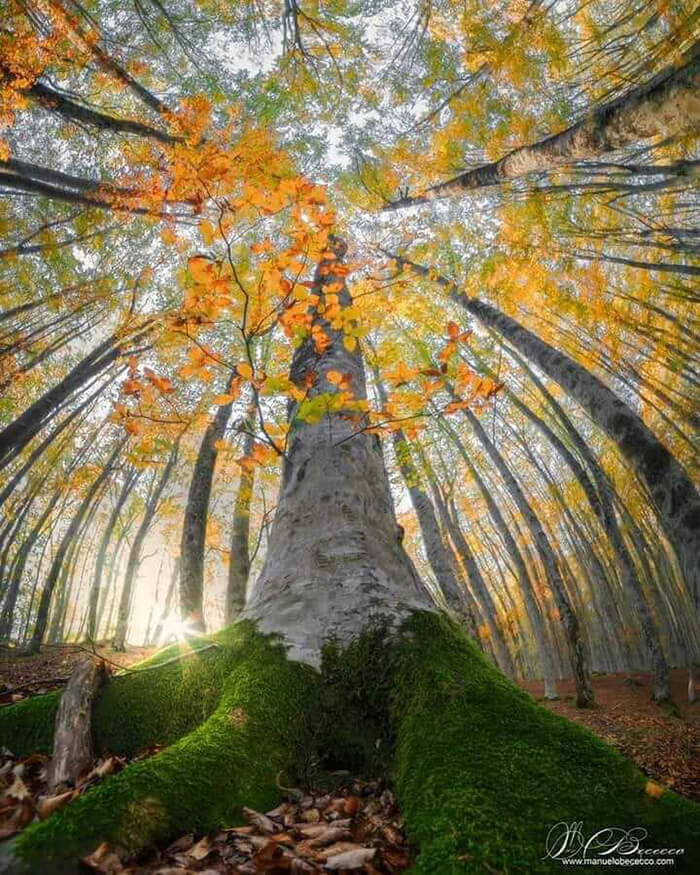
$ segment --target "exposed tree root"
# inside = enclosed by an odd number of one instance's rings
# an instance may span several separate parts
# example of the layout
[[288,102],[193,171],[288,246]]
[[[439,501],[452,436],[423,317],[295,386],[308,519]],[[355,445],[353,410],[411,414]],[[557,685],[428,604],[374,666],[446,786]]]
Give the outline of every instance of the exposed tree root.
[[[408,839],[419,850],[410,872],[442,874],[485,871],[550,872],[561,864],[544,859],[547,833],[556,822],[581,822],[586,837],[606,827],[647,829],[643,848],[683,848],[674,871],[691,870],[700,853],[700,807],[669,792],[646,794],[644,776],[629,762],[586,730],[548,712],[501,675],[451,622],[434,614],[415,614],[394,645],[381,634],[367,633],[345,651],[327,648],[322,674],[284,659],[283,650],[241,624],[216,638],[222,649],[153,672],[121,678],[105,691],[100,707],[102,739],[117,741],[119,753],[159,734],[171,745],[150,759],[130,765],[43,822],[28,827],[16,841],[11,853],[32,871],[71,872],[78,857],[94,850],[103,840],[127,854],[189,831],[199,833],[241,821],[242,805],[266,811],[280,796],[278,784],[317,779],[312,770],[347,768],[376,775],[378,759],[392,772]],[[181,697],[195,711],[209,683],[218,684],[216,703],[205,719],[173,740],[183,721],[170,721],[162,714],[148,721],[148,712],[178,708]],[[116,730],[120,721],[145,724]],[[167,650],[156,659],[172,658]]]

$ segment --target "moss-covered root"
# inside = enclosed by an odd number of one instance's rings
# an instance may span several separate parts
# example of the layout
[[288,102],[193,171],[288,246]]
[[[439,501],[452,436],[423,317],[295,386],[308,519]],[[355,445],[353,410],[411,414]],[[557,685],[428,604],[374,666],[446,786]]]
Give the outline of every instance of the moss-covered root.
[[[170,744],[197,726],[214,711],[218,704],[224,682],[251,633],[251,624],[240,623],[206,639],[195,639],[167,647],[135,667],[136,671],[113,678],[97,700],[94,713],[95,749],[99,752],[107,751],[131,756],[140,748],[156,743]],[[52,750],[55,716],[61,690],[42,696],[35,696],[0,710],[0,742],[20,757],[38,751],[49,754]]]
[[[550,827],[559,822],[583,822],[582,832],[587,838],[603,827],[646,828],[645,848],[685,848],[673,871],[695,871],[700,857],[700,807],[670,792],[656,799],[644,793],[645,779],[634,766],[586,730],[548,712],[497,672],[452,623],[433,615],[414,615],[396,654],[392,715],[397,737],[395,772],[397,793],[409,838],[420,850],[411,872],[443,874],[494,871],[512,872],[560,872],[563,863],[545,858],[545,840]],[[566,867],[578,872],[591,867]]]
[[240,817],[241,805],[265,808],[277,797],[276,773],[292,766],[317,675],[312,670],[286,661],[282,648],[252,634],[222,686],[218,707],[204,723],[156,756],[133,764],[99,785],[44,822],[32,825],[19,836],[13,854],[31,872],[73,872],[78,856],[91,852],[103,840],[128,854],[187,830],[205,831]]

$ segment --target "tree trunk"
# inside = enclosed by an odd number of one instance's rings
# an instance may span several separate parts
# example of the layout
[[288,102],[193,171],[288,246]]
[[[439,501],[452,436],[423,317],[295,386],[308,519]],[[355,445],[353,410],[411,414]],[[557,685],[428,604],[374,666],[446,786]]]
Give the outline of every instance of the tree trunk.
[[[149,665],[114,679],[96,704],[94,726],[99,749],[132,754],[158,742],[163,749],[107,778],[60,812],[30,827],[0,847],[0,862],[19,872],[76,871],[79,859],[106,841],[126,856],[169,841],[184,832],[208,833],[236,821],[243,804],[264,812],[279,802],[280,780],[309,776],[309,760],[339,752],[338,730],[381,754],[382,767],[392,775],[409,842],[418,849],[417,868],[424,872],[501,871],[543,872],[551,868],[542,857],[547,823],[574,815],[587,827],[649,830],[649,847],[684,848],[687,857],[700,851],[698,806],[669,792],[662,799],[644,800],[642,774],[592,735],[540,707],[493,668],[455,624],[434,610],[399,541],[380,445],[365,429],[358,403],[366,396],[360,350],[305,340],[294,355],[292,377],[301,384],[309,368],[317,375],[305,401],[290,406],[291,432],[268,555],[243,616],[258,624],[240,623],[218,634],[207,647],[184,653],[173,663],[158,654]],[[55,709],[55,696],[0,709],[0,734],[21,757],[36,748],[37,732],[50,745],[41,718]],[[326,258],[317,272],[317,288],[341,281],[333,259]],[[330,370],[351,375],[356,401],[339,394]],[[403,628],[388,640],[371,628],[376,620]],[[321,331],[341,339],[318,314],[311,314],[317,342]],[[293,659],[319,666],[321,646],[335,635],[335,646],[326,648],[321,673]],[[283,646],[259,632],[279,633],[293,660],[286,659]],[[494,841],[494,811],[506,841]],[[339,257],[345,248],[335,239],[331,244]],[[351,300],[343,286],[343,305]]]
[[167,462],[158,480],[154,471],[150,493],[144,509],[143,516],[132,543],[119,604],[116,629],[112,645],[115,650],[121,651],[125,650],[134,583],[140,563],[142,547],[149,530],[153,523],[157,513],[158,505],[178,458],[179,443],[177,443],[171,452]]
[[469,580],[489,633],[489,639],[494,649],[497,662],[503,671],[513,678],[516,674],[514,662],[508,649],[503,632],[498,624],[496,606],[490,591],[486,584],[465,536],[458,522],[454,506],[450,512],[436,489],[434,489],[435,502],[444,527],[449,535],[461,560]]
[[93,482],[72,519],[60,543],[46,579],[42,593],[36,618],[34,631],[27,648],[28,652],[33,653],[38,652],[45,635],[52,595],[67,553],[92,503],[93,498],[109,475],[114,464],[124,444],[123,440],[118,442],[110,457],[103,467],[101,472]]
[[164,624],[170,614],[179,578],[180,562],[178,557],[174,562],[171,577],[162,612],[159,619],[153,634],[151,643],[159,644],[163,630]]
[[[466,620],[470,633],[477,640],[477,625],[471,607],[468,603],[464,585],[460,578],[455,559],[443,538],[431,499],[420,483],[419,475],[413,463],[410,447],[401,428],[391,432],[395,457],[419,524],[422,538],[429,564],[448,607],[456,616]],[[387,406],[387,395],[377,367],[373,367],[373,377],[382,408]]]
[[643,85],[632,89],[618,98],[587,113],[583,119],[567,129],[534,144],[516,149],[497,161],[465,172],[450,180],[432,187],[416,198],[406,198],[386,207],[393,209],[456,195],[467,190],[496,184],[538,171],[549,171],[561,166],[594,158],[655,137],[667,137],[694,130],[700,116],[700,46],[697,41],[686,54],[683,65],[671,65]]
[[489,514],[498,533],[501,537],[511,560],[525,606],[525,610],[534,636],[543,675],[545,699],[557,699],[556,676],[554,657],[554,644],[543,617],[543,613],[537,602],[535,590],[526,563],[503,515],[486,484],[474,465],[462,441],[447,420],[443,418],[442,425],[448,433],[468,467],[487,506]]
[[[0,469],[6,466],[18,455],[72,394],[83,387],[95,376],[100,373],[116,360],[123,352],[118,340],[115,336],[111,336],[92,351],[80,362],[55,386],[36,401],[16,419],[0,432]],[[132,341],[136,343],[147,336],[150,328],[138,332]]]
[[[226,623],[232,623],[245,606],[247,584],[250,571],[250,551],[249,546],[250,524],[250,511],[255,479],[255,468],[242,465],[234,506],[226,603]],[[245,425],[247,429],[242,448],[244,457],[250,456],[254,445],[254,437],[252,422]]]
[[[514,347],[559,385],[584,408],[591,418],[616,444],[624,458],[648,489],[662,527],[677,556],[683,575],[691,595],[700,590],[700,495],[685,470],[632,409],[598,378],[565,354],[553,348],[517,322],[485,302],[462,293],[445,277],[437,277],[437,282],[449,290],[450,296],[468,312],[509,341]],[[424,275],[428,275],[428,269],[396,256],[389,256]]]
[[555,554],[540,522],[532,510],[517,481],[499,452],[490,440],[478,419],[471,410],[467,409],[463,413],[469,421],[475,434],[504,481],[508,490],[524,520],[541,557],[549,585],[551,589],[566,633],[570,659],[576,687],[577,707],[591,707],[594,703],[594,699],[586,650],[578,619],[566,591],[558,566]]
[[205,623],[203,608],[204,574],[204,557],[209,504],[215,466],[218,455],[217,443],[223,439],[232,411],[232,402],[220,406],[206,430],[201,442],[190,483],[181,536],[180,601],[183,620],[195,631],[204,631]]
[[[261,631],[281,634],[292,659],[318,665],[323,640],[335,634],[341,642],[350,640],[374,620],[395,624],[415,609],[434,610],[426,591],[402,546],[379,440],[361,429],[368,424],[357,408],[329,410],[314,420],[314,413],[338,393],[337,386],[326,378],[330,370],[348,375],[355,402],[366,402],[366,383],[360,347],[347,350],[342,335],[316,312],[312,313],[312,336],[330,340],[317,346],[311,335],[295,350],[290,372],[291,381],[303,387],[307,373],[315,378],[304,402],[289,406],[290,431],[283,465],[281,489],[264,565],[241,616],[257,621]],[[336,258],[323,260],[316,271],[314,292],[325,302],[325,285],[342,286],[337,297],[341,308],[352,303],[343,275],[332,272],[336,260],[341,261],[347,248],[337,239],[331,244]]]
[[93,580],[88,599],[88,607],[86,636],[89,641],[95,642],[97,633],[97,611],[103,574],[104,574],[107,552],[113,532],[125,503],[140,476],[140,472],[133,471],[126,475],[122,488],[108,520],[97,551]]
[[[610,496],[612,485],[591,450],[566,416],[566,426],[570,437],[576,432],[576,448],[584,453],[584,457],[596,481],[597,492],[585,471],[573,455],[543,420],[538,417],[525,405],[511,394],[510,399],[537,427],[567,463],[587,498],[590,506],[609,540],[613,550],[622,582],[639,619],[651,663],[653,678],[653,699],[658,702],[666,701],[670,696],[669,672],[658,629],[632,559],[618,524]],[[529,374],[555,411],[563,420],[563,412],[556,401],[528,368]]]
[[84,659],[76,665],[62,694],[56,715],[53,749],[48,775],[48,784],[52,792],[74,786],[78,777],[93,764],[92,719],[93,701],[99,687],[104,682],[106,675],[104,663],[98,663],[92,656]]

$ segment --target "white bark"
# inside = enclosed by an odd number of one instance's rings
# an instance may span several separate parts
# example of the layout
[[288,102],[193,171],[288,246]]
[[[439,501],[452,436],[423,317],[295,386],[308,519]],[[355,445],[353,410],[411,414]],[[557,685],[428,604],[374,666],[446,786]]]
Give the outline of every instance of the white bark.
[[[289,416],[291,425],[276,516],[273,523],[265,563],[241,617],[257,621],[260,631],[279,634],[289,649],[289,658],[318,666],[322,644],[331,635],[341,642],[351,639],[373,622],[397,623],[415,609],[435,609],[402,545],[378,437],[361,432],[362,425],[340,412],[327,413],[316,425],[295,419],[299,406],[292,405]],[[366,399],[365,375],[360,347],[350,352],[343,346],[340,334],[316,313],[313,320],[332,341],[323,353],[317,352],[310,337],[296,350],[290,377],[300,385],[309,369],[316,374],[316,382],[307,395],[311,399],[337,391],[325,376],[332,369],[351,376],[354,399]],[[323,297],[323,286],[343,281],[332,271],[333,261],[323,261],[315,278]],[[347,307],[351,298],[344,283],[339,304]],[[346,246],[335,240],[333,249],[341,259]]]

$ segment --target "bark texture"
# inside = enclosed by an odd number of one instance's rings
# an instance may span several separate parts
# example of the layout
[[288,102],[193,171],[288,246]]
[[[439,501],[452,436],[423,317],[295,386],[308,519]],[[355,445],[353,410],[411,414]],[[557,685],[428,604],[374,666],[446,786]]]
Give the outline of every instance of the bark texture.
[[[327,412],[315,422],[302,420],[299,415],[302,403],[290,405],[289,420],[291,424],[278,503],[264,567],[253,588],[242,616],[256,620],[261,631],[281,633],[292,659],[318,665],[323,641],[334,634],[342,642],[352,638],[373,621],[395,623],[416,609],[433,610],[429,597],[401,543],[379,439],[361,430],[363,423],[356,421],[357,410],[343,409],[337,398],[337,386],[326,378],[331,369],[349,375],[354,401],[366,399],[365,375],[359,346],[350,352],[342,342],[342,336],[316,311],[312,315],[312,331],[321,331],[330,342],[322,350],[309,335],[295,352],[291,369],[291,380],[303,387],[307,372],[316,377],[307,394],[307,401],[322,406],[327,399]],[[340,307],[352,303],[343,276],[333,272],[334,265],[343,258],[347,247],[338,239],[331,244],[336,258],[322,261],[316,272],[315,290],[325,302],[325,286],[342,287],[337,291]]]
[[[509,341],[521,354],[562,387],[572,399],[579,403],[595,423],[615,442],[624,458],[646,487],[655,507],[659,521],[675,552],[691,596],[700,592],[700,495],[683,467],[633,410],[597,377],[567,355],[553,348],[515,320],[482,300],[468,297],[446,278],[438,276],[436,282],[449,290],[450,296],[468,312]],[[427,275],[429,269],[393,255],[389,256],[423,275]]]
[[[232,623],[245,606],[247,585],[250,569],[250,551],[249,546],[250,524],[250,508],[255,479],[255,469],[242,466],[234,507],[226,604],[226,613],[227,623]],[[254,440],[253,426],[249,423],[243,444],[243,456],[249,456],[253,450]]]
[[559,166],[591,159],[655,137],[668,137],[695,130],[700,126],[700,41],[687,52],[683,66],[669,66],[643,85],[632,89],[615,100],[597,107],[569,128],[536,143],[513,150],[497,161],[467,171],[452,179],[429,188],[418,198],[406,198],[388,206],[388,210],[457,195],[467,190],[501,183],[533,172],[552,170]]
[[53,791],[65,786],[74,785],[77,779],[84,770],[92,765],[93,759],[92,726],[92,709],[95,696],[106,676],[104,663],[99,663],[90,656],[76,665],[62,694],[56,715],[52,760],[49,769],[49,785]]

